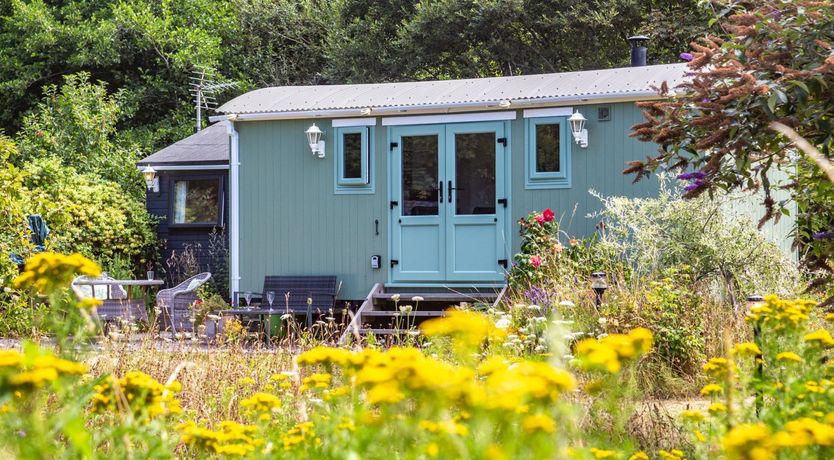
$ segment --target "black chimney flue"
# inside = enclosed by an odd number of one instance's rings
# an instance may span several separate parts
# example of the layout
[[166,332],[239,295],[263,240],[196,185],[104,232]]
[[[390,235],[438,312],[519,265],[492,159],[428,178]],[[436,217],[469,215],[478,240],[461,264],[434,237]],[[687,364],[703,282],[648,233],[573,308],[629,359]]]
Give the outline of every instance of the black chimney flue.
[[650,38],[646,36],[634,36],[627,38],[631,45],[631,67],[647,66],[647,50],[646,43]]

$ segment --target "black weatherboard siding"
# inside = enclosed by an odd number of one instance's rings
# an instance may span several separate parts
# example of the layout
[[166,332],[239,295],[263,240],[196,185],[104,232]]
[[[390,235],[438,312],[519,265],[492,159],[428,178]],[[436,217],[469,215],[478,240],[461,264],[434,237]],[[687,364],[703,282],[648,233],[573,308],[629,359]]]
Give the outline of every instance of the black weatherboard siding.
[[[220,182],[220,198],[222,203],[221,214],[221,224],[215,229],[218,233],[223,232],[225,236],[224,244],[228,247],[228,174],[226,170],[208,170],[204,171],[159,171],[159,193],[148,191],[146,204],[148,211],[159,219],[157,232],[161,245],[159,269],[167,270],[167,263],[175,253],[179,255],[189,247],[193,250],[202,271],[208,271],[215,273],[228,269],[228,267],[216,267],[215,262],[209,253],[210,241],[210,235],[216,227],[212,226],[183,226],[171,225],[172,196],[173,182],[178,179],[199,178],[218,178]],[[170,281],[169,277],[165,276],[166,283]]]

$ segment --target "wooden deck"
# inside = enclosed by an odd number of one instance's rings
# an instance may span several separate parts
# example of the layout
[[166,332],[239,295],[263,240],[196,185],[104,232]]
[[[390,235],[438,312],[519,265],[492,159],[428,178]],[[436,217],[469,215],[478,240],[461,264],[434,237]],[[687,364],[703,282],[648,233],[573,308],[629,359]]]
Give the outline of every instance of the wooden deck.
[[[465,288],[458,289],[408,290],[392,289],[378,283],[369,292],[340,339],[339,343],[345,343],[349,336],[359,337],[370,334],[377,335],[396,335],[406,333],[410,327],[416,328],[422,322],[430,319],[444,316],[447,309],[465,303],[486,309],[499,303],[506,291],[506,287],[500,290]],[[411,306],[411,312],[405,312],[405,306]]]

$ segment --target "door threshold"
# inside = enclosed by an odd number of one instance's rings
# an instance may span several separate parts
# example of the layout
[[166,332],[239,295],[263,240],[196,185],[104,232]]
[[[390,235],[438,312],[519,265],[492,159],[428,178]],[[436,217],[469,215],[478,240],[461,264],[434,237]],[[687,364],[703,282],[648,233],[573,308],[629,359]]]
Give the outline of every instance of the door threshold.
[[480,288],[491,289],[499,289],[506,286],[506,282],[459,282],[455,283],[425,282],[393,282],[389,283],[385,283],[384,286],[394,288],[409,288],[413,287],[418,288],[434,288],[447,289],[451,290],[461,288],[476,289]]

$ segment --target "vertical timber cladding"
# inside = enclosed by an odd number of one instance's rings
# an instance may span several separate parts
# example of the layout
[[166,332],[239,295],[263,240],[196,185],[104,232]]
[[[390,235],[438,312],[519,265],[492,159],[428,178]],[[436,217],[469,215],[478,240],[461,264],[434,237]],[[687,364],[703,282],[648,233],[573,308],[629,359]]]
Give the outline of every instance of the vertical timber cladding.
[[[329,120],[286,120],[282,121],[249,121],[239,123],[241,164],[240,207],[241,289],[259,291],[266,274],[335,274],[342,283],[339,299],[362,300],[373,283],[387,283],[389,210],[389,130],[377,123],[372,144],[376,190],[375,194],[339,195],[334,193],[334,147],[333,130]],[[632,185],[633,177],[621,174],[626,162],[653,154],[657,147],[628,137],[631,126],[644,120],[633,102],[612,104],[574,106],[588,118],[589,146],[586,150],[573,145],[571,151],[571,189],[529,190],[525,188],[525,125],[521,110],[515,120],[509,122],[510,166],[510,232],[513,238],[510,256],[519,250],[520,242],[515,221],[529,213],[549,207],[554,210],[564,229],[572,235],[585,236],[594,232],[597,219],[586,217],[601,207],[600,201],[589,194],[591,188],[606,196],[646,197],[656,195],[659,187],[656,178],[650,177]],[[325,132],[326,155],[324,159],[313,158],[303,132],[314,122]],[[371,270],[369,260],[372,255],[382,255],[382,268]],[[598,107],[609,107],[609,121],[597,121]],[[376,235],[375,222],[378,218],[380,232]]]
[[[385,282],[387,258],[387,192],[386,187],[387,155],[385,130],[377,125],[372,153],[377,186],[375,194],[334,194],[334,133],[329,120],[242,121],[236,125],[240,134],[240,242],[241,290],[261,291],[264,275],[336,275],[342,284],[337,298],[344,300],[363,300],[372,284]],[[322,139],[326,141],[326,155],[324,159],[315,158],[311,152],[304,133],[314,121],[324,132]],[[370,269],[371,255],[383,255],[382,269]],[[375,219],[379,219],[379,231],[376,235]]]
[[[656,153],[658,147],[654,144],[641,142],[628,136],[633,125],[644,121],[641,110],[632,102],[597,105],[574,105],[574,110],[580,111],[588,120],[586,126],[589,133],[589,145],[584,150],[574,143],[572,136],[567,136],[571,146],[571,187],[564,189],[526,189],[524,177],[525,165],[525,127],[522,114],[512,123],[511,134],[512,153],[511,216],[514,254],[520,250],[520,239],[516,222],[527,214],[547,208],[552,209],[561,223],[561,228],[573,236],[588,236],[594,232],[598,219],[588,215],[602,208],[600,201],[590,194],[588,190],[595,190],[604,196],[655,197],[660,189],[657,177],[644,177],[640,182],[633,184],[634,175],[622,175],[628,161],[645,158]],[[607,121],[598,121],[598,108],[609,108]]]

